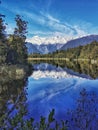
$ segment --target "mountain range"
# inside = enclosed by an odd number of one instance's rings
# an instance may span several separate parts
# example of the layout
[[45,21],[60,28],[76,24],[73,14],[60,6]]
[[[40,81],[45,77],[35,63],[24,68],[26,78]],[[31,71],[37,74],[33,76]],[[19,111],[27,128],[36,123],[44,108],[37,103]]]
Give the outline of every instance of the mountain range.
[[43,54],[51,53],[57,50],[60,50],[61,46],[62,48],[64,44],[44,44],[36,45],[38,44],[27,43],[26,45],[28,49],[28,54],[38,53]]
[[[45,42],[45,38],[44,40],[44,44],[43,41],[43,40],[41,38],[39,42],[39,36],[37,41],[37,36],[36,38],[36,42],[35,44],[32,40],[32,44],[31,42],[26,42],[26,45],[28,49],[28,54],[38,53],[43,54],[51,53],[57,50],[65,50],[70,48],[74,48],[79,46],[83,46],[87,44],[89,44],[94,41],[98,41],[98,35],[88,35],[90,36],[86,36],[79,38],[67,41],[69,39],[63,40],[66,38],[60,40],[62,41],[64,41],[60,43],[56,42],[58,43],[55,43],[58,38],[58,37],[56,38],[55,36],[54,40],[52,37],[52,40],[49,41],[49,40],[50,39],[46,40],[46,44]],[[42,40],[42,44],[41,41],[41,39]],[[37,43],[38,40],[38,45]],[[65,44],[64,42],[65,41]]]
[[51,44],[62,43],[66,43],[68,41],[72,39],[72,37],[68,36],[59,36],[45,37],[34,36],[31,38],[26,40],[27,42],[39,45],[44,44],[48,44],[46,45]]

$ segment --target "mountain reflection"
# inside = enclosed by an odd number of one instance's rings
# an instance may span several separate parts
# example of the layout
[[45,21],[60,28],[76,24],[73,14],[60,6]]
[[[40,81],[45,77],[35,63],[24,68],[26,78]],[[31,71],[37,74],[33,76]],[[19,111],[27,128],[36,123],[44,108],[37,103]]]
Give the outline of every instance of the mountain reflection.
[[[98,80],[92,80],[96,77],[97,78],[96,72],[95,74],[96,69],[90,71],[90,70],[93,65],[90,65],[86,63],[82,64],[82,65],[77,62],[74,63],[62,61],[46,61],[46,64],[45,61],[35,61],[32,63],[33,65],[34,70],[32,74],[28,79],[28,85],[27,94],[28,92],[27,98],[28,110],[31,116],[34,117],[35,120],[38,121],[40,116],[43,115],[46,117],[49,113],[49,112],[53,107],[56,111],[56,119],[60,121],[60,120],[65,119],[64,113],[67,112],[68,109],[74,109],[76,104],[75,102],[77,99],[79,95],[79,93],[84,87],[87,91],[91,92],[92,91],[98,92],[97,90],[98,88]],[[94,66],[98,66],[96,65],[94,63]],[[88,66],[89,66],[91,67],[87,67]]]
[[49,61],[45,63],[45,61],[34,61],[36,62],[32,62],[32,63],[34,70],[31,76],[27,77],[26,75],[21,74],[17,75],[15,69],[11,68],[11,71],[9,71],[9,75],[7,71],[2,72],[2,74],[0,70],[0,120],[3,116],[5,118],[6,122],[2,125],[2,121],[0,121],[0,128],[4,128],[1,126],[7,126],[10,128],[7,123],[10,122],[10,119],[15,117],[14,115],[16,114],[19,120],[23,119],[29,119],[30,117],[34,117],[35,121],[39,121],[41,115],[45,116],[46,118],[49,113],[50,110],[54,108],[56,111],[56,118],[58,121],[62,119],[65,119],[64,113],[70,108],[75,108],[75,102],[78,96],[80,91],[84,88],[88,91],[93,91],[93,90],[97,92],[98,87],[98,80],[90,80],[98,77],[97,70],[98,67],[97,64],[92,64],[76,62],[55,61]]
[[34,67],[34,70],[49,71],[54,71],[59,72],[66,71],[68,74],[73,75],[80,77],[86,78],[95,79],[98,77],[98,72],[97,74],[98,70],[98,64],[92,64],[88,62],[79,61],[75,61],[71,62],[72,61],[67,61],[61,60],[63,61],[55,60],[53,61],[33,61],[32,63]]

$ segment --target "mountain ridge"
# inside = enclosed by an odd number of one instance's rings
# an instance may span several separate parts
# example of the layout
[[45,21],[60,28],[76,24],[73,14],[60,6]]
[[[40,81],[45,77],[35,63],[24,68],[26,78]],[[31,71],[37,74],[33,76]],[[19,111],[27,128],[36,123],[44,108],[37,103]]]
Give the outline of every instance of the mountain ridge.
[[69,41],[59,50],[66,50],[72,48],[78,47],[79,46],[83,46],[89,44],[94,41],[98,41],[98,35],[91,35],[87,36],[75,39]]
[[83,46],[87,44],[89,44],[94,41],[98,41],[98,35],[90,35],[86,36],[79,38],[68,41],[64,44],[65,43],[60,43],[50,44],[52,43],[47,44],[41,43],[43,44],[35,44],[28,42],[26,42],[27,50],[28,50],[28,54],[38,53],[43,54],[51,53],[57,50],[66,50],[72,48],[78,47],[79,46]]

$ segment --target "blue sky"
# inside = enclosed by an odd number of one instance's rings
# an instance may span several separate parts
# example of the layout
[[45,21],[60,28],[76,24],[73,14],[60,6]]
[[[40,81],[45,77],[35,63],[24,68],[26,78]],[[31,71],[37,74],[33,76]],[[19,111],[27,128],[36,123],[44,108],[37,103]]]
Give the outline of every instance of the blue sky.
[[45,37],[59,35],[64,36],[62,35],[76,36],[80,36],[90,34],[97,34],[98,32],[98,0],[1,0],[2,2],[2,4],[0,6],[0,13],[7,15],[5,20],[8,24],[7,31],[11,34],[15,26],[14,18],[16,14],[22,15],[27,22],[28,20],[28,37],[31,37],[36,35],[38,36]]

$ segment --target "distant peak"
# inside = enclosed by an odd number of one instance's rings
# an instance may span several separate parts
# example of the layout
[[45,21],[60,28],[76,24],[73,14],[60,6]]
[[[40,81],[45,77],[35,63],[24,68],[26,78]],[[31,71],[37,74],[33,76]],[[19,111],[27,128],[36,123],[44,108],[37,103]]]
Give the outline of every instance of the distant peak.
[[44,37],[34,36],[31,38],[26,40],[26,41],[31,43],[34,44],[39,44],[37,45],[44,44],[53,44],[60,43],[64,44],[68,41],[74,39],[72,37],[62,36],[58,36],[48,37]]

